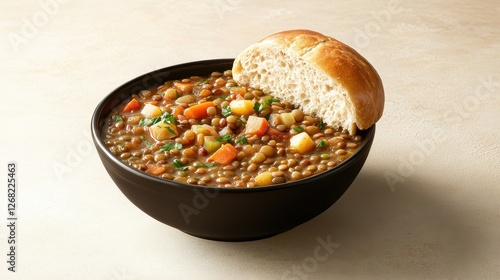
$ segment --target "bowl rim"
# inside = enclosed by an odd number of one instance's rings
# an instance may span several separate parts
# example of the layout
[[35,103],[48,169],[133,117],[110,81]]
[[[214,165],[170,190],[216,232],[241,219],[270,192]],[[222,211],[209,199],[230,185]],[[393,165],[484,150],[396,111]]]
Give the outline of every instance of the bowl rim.
[[109,93],[98,103],[93,112],[91,120],[91,135],[95,146],[109,159],[122,169],[144,179],[149,180],[155,183],[150,185],[143,185],[143,187],[153,189],[158,185],[166,185],[174,188],[203,191],[207,190],[228,193],[238,193],[261,192],[276,191],[284,189],[293,188],[324,177],[334,173],[341,172],[350,166],[363,149],[367,149],[367,145],[373,141],[376,125],[374,124],[369,128],[364,131],[365,135],[362,143],[358,150],[347,159],[331,169],[309,177],[299,180],[272,185],[249,188],[226,188],[208,185],[206,186],[201,186],[178,182],[158,177],[137,169],[124,163],[111,153],[109,149],[105,146],[103,139],[100,137],[103,129],[99,127],[102,117],[107,115],[103,114],[103,109],[121,93],[123,88],[137,81],[156,74],[175,69],[193,67],[209,64],[224,64],[233,62],[234,58],[224,58],[222,59],[213,59],[193,61],[185,63],[176,64],[142,74],[121,84]]

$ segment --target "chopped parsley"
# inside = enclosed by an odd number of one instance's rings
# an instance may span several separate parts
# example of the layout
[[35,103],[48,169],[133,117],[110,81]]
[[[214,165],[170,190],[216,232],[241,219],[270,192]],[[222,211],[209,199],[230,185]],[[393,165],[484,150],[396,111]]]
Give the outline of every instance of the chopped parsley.
[[227,107],[222,108],[222,114],[225,118],[226,117],[232,114],[230,106],[225,106]]
[[255,102],[253,107],[254,111],[259,112],[263,111],[265,109],[269,106],[274,102],[279,102],[279,99],[274,98],[270,98],[266,100],[262,102],[264,103],[260,103],[257,101]]
[[170,127],[165,127],[171,134],[176,135],[178,134]]
[[208,80],[208,78],[206,78],[197,83],[197,86],[199,86],[207,84]]
[[[176,120],[175,117],[167,112],[166,112],[161,115],[161,116],[153,118],[144,118],[139,121],[139,125],[144,126],[150,126],[159,122],[162,121],[165,123],[170,124],[176,124]],[[176,133],[169,130],[169,131],[174,134]]]
[[182,144],[178,142],[173,142],[175,143],[167,143],[163,145],[160,149],[162,151],[169,151],[173,149],[175,149],[179,150],[183,148]]
[[189,167],[185,165],[179,160],[177,159],[173,161],[173,163],[174,167],[175,167],[180,170],[182,171],[187,169]]
[[255,112],[259,112],[260,111],[259,108],[260,110],[260,106],[261,104],[257,101],[255,101],[253,108]]
[[144,118],[139,121],[139,125],[144,126],[150,126],[160,121],[161,119],[160,117],[156,117],[154,118]]
[[275,102],[280,102],[280,100],[275,98],[272,98],[267,100],[267,104],[270,105]]
[[153,144],[148,141],[146,137],[142,135],[143,136],[139,136],[139,138],[143,141],[144,141],[145,144],[149,147],[153,146]]
[[217,138],[217,141],[220,142],[230,142],[232,139],[230,135],[228,133],[227,135]]
[[318,127],[321,131],[324,130],[324,129],[326,125],[321,117],[319,121]]
[[162,114],[161,119],[164,123],[171,124],[176,124],[176,120],[175,117],[167,112],[166,112]]
[[124,121],[122,117],[120,115],[116,115],[113,117],[113,121],[118,122],[123,122]]
[[319,148],[323,148],[327,146],[327,142],[325,140],[321,140],[317,145],[316,147]]
[[293,128],[295,132],[299,132],[298,133],[303,131],[305,129],[301,126],[296,126]]
[[213,167],[218,165],[215,163],[195,163],[194,166],[197,167],[203,167],[208,168]]
[[244,134],[243,136],[235,141],[236,144],[248,144],[248,140]]

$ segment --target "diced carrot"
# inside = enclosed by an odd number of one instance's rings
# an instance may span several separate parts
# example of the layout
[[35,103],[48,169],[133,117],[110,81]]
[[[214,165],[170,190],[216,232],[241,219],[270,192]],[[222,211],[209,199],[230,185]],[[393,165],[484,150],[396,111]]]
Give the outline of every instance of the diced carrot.
[[230,163],[235,159],[237,158],[238,150],[232,145],[228,143],[223,145],[209,157],[209,160],[224,165],[226,165]]
[[162,166],[156,165],[158,164],[154,164],[150,163],[152,164],[147,164],[146,167],[147,167],[146,172],[153,175],[159,175],[165,172],[166,170],[166,168]]
[[134,98],[125,105],[123,109],[123,112],[130,112],[135,110],[140,109],[141,106],[139,102]]
[[267,130],[269,125],[268,121],[264,118],[251,115],[248,119],[246,125],[245,129],[245,133],[252,134],[259,136],[261,136],[265,134]]
[[191,93],[193,89],[193,85],[192,83],[174,82],[174,87],[180,91],[180,92],[185,93]]
[[282,141],[283,139],[283,133],[276,129],[270,126],[267,129],[266,134],[270,136],[273,139],[277,141]]
[[212,94],[211,90],[205,89],[203,89],[199,94],[200,97],[207,97],[211,95],[212,95]]
[[180,106],[176,106],[178,107],[174,107],[176,108],[174,109],[172,114],[174,118],[178,119],[178,116],[183,114],[184,110],[184,107]]
[[207,108],[211,107],[215,107],[215,106],[214,102],[210,101],[206,102],[204,102],[190,107],[185,109],[184,112],[184,116],[191,119],[202,119],[208,117]]

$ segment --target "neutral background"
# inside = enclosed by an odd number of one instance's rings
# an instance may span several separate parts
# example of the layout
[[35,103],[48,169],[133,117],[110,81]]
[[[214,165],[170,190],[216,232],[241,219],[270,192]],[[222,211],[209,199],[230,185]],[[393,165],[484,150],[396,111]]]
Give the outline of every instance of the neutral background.
[[[498,279],[500,275],[500,127],[500,1],[384,1],[277,1],[225,0],[193,1],[73,1],[40,0],[36,1],[3,1],[0,5],[0,148],[0,279],[408,279]],[[271,33],[294,28],[312,29],[334,37],[354,47],[374,65],[383,79],[386,95],[386,105],[369,158],[358,177],[344,196],[322,215],[286,233],[264,240],[241,243],[214,242],[192,237],[160,223],[145,215],[128,201],[109,178],[98,158],[90,138],[90,121],[94,108],[104,96],[128,80],[156,69],[180,63],[205,59],[234,57],[249,44]],[[7,272],[7,161],[18,162],[18,260],[16,273]],[[314,253],[320,244],[319,239],[333,241],[337,247],[324,259],[316,259]]]

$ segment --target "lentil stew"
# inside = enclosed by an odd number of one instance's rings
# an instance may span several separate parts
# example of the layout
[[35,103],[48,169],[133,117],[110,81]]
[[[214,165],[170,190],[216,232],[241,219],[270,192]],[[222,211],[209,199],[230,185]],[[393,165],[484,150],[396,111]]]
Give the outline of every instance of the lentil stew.
[[336,130],[324,123],[321,118],[305,114],[288,102],[279,100],[255,88],[239,86],[232,78],[230,69],[222,72],[214,72],[205,77],[193,76],[188,78],[168,81],[157,87],[139,92],[114,109],[109,116],[103,132],[105,144],[111,152],[123,162],[141,171],[166,179],[195,185],[234,188],[246,188],[273,185],[307,178],[328,170],[340,164],[356,152],[363,142],[361,134],[352,136],[341,131]]

